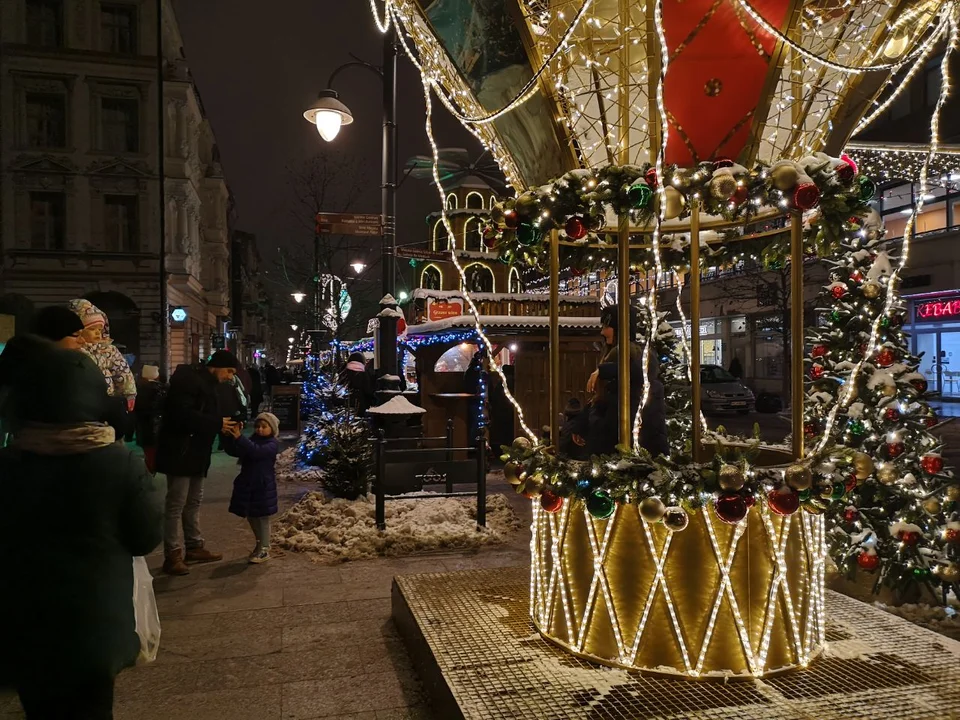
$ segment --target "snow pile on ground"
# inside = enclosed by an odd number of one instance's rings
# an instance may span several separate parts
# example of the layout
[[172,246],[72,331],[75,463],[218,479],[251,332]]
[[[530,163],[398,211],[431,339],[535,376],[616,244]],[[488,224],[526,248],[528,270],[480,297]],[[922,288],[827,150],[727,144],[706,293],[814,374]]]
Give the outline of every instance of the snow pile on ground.
[[281,481],[306,483],[311,482],[315,483],[319,481],[321,474],[318,468],[311,467],[300,463],[297,457],[297,447],[293,446],[286,449],[278,454],[275,467],[277,480]]
[[381,532],[376,529],[374,496],[352,501],[327,497],[319,492],[310,492],[277,520],[273,537],[274,542],[286,550],[315,553],[322,559],[342,562],[384,556],[402,556],[423,552],[470,548],[505,542],[509,534],[520,529],[521,523],[504,495],[496,494],[487,496],[487,527],[478,531],[476,527],[476,501],[471,499],[447,498],[407,500],[387,500],[385,507],[386,530]]
[[888,612],[918,625],[955,639],[960,640],[960,603],[953,601],[945,607],[922,604],[904,604],[896,607],[879,602],[874,602],[875,606]]

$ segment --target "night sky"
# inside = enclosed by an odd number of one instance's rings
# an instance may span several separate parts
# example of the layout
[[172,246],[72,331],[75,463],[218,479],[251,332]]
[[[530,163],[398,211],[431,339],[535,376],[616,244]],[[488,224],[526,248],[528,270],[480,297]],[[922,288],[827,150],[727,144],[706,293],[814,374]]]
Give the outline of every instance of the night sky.
[[[334,143],[328,145],[302,116],[337,65],[351,60],[349,52],[379,66],[382,52],[382,37],[375,26],[368,3],[355,0],[174,0],[186,57],[217,139],[226,178],[235,198],[238,217],[237,228],[256,234],[267,271],[272,269],[277,250],[310,241],[290,218],[291,201],[286,168],[309,154],[328,151],[334,145],[361,156],[369,187],[356,211],[380,213],[381,84],[375,75],[361,68],[349,68],[339,75],[334,87],[354,114],[354,124],[344,127]],[[424,127],[424,104],[419,74],[400,50],[398,115],[400,167],[412,155],[430,153]],[[440,207],[434,187],[411,178],[402,185],[398,197],[398,244],[427,239],[424,217]],[[434,127],[439,147],[468,147],[472,159],[480,154],[482,146],[435,102]],[[379,238],[370,239],[379,247]]]

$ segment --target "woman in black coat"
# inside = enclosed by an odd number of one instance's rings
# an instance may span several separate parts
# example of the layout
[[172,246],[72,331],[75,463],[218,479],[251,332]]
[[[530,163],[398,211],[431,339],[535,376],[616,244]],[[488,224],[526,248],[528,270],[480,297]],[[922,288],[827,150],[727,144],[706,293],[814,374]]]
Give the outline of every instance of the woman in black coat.
[[50,348],[34,353],[25,372],[43,382],[20,383],[15,389],[13,401],[21,422],[12,445],[0,453],[0,489],[7,512],[0,528],[0,546],[9,580],[0,592],[0,664],[17,688],[28,718],[111,718],[115,675],[135,662],[140,649],[133,611],[133,557],[149,554],[161,541],[162,491],[139,457],[115,440],[114,429],[101,422],[107,395],[104,377],[93,361],[80,352]]

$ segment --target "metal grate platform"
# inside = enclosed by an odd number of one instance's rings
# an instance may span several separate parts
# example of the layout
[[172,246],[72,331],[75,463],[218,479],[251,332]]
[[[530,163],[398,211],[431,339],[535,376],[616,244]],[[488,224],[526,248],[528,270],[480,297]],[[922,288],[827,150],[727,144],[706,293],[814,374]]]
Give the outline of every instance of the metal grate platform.
[[960,718],[960,644],[860,602],[829,591],[827,599],[827,652],[807,669],[762,680],[692,681],[598,666],[572,656],[542,639],[529,621],[529,568],[501,568],[453,573],[415,575],[395,578],[393,592],[393,616],[435,704],[437,717],[498,720],[584,718],[690,720],[694,718],[808,720],[915,720]]

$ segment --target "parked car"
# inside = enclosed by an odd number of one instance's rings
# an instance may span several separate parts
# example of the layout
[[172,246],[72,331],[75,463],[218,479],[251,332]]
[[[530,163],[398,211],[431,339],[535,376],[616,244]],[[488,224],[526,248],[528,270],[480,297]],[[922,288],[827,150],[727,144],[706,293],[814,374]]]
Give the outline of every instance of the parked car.
[[701,397],[701,409],[706,414],[723,411],[735,411],[741,414],[746,414],[754,410],[756,400],[753,392],[721,366],[717,365],[702,365],[700,371],[702,392]]

